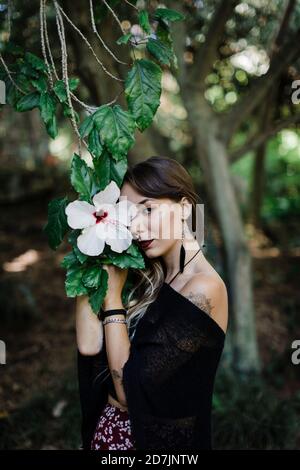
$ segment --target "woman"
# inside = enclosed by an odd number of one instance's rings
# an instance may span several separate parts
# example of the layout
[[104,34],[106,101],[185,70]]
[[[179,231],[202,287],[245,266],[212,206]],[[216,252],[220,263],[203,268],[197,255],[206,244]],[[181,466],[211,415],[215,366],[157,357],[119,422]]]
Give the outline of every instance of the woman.
[[195,226],[196,207],[198,200],[190,174],[175,160],[165,157],[152,157],[129,168],[124,178],[119,199],[126,199],[136,205],[137,211],[130,225],[131,233],[145,253],[146,270],[131,269],[129,274],[134,276],[133,285],[128,297],[127,306],[122,304],[122,291],[127,278],[128,270],[109,265],[104,267],[109,272],[108,289],[102,306],[100,319],[92,313],[85,298],[79,299],[76,320],[77,334],[79,386],[82,411],[82,433],[84,449],[156,450],[211,449],[211,410],[214,379],[224,345],[228,318],[227,292],[224,282],[205,257],[188,221],[192,218]]

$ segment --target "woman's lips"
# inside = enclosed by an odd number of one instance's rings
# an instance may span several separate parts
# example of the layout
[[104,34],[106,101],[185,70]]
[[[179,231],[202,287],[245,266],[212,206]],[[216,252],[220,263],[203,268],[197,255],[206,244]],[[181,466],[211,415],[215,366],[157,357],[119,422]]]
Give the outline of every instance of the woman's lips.
[[140,245],[143,250],[144,248],[144,250],[149,248],[153,241],[153,238],[152,240],[148,240],[139,242],[139,246]]

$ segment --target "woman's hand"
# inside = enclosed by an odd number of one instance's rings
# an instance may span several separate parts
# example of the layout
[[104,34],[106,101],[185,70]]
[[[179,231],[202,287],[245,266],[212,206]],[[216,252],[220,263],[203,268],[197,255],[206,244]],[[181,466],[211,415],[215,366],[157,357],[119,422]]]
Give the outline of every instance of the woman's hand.
[[127,277],[128,273],[128,269],[123,269],[118,267],[114,265],[103,265],[103,269],[105,269],[108,273],[108,289],[105,297],[102,306],[104,310],[124,308],[122,303],[122,299],[121,297],[123,288],[125,284]]

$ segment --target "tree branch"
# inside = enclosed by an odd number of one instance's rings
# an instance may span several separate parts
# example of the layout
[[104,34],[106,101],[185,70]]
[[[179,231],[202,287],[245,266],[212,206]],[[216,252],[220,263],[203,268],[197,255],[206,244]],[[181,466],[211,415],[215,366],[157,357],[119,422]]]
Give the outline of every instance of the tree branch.
[[197,79],[199,81],[204,81],[218,56],[218,49],[219,43],[223,36],[227,21],[231,16],[234,9],[238,2],[237,0],[221,0],[212,19],[204,42],[195,53],[193,68],[193,74]]
[[281,74],[286,66],[292,63],[297,57],[300,51],[300,31],[297,31],[289,41],[282,47],[278,53],[274,55],[267,73],[261,77],[254,80],[250,86],[248,91],[229,112],[223,114],[220,119],[221,121],[222,137],[227,144],[234,133],[238,128],[243,120],[248,117],[260,102],[276,80]]
[[279,25],[278,31],[277,33],[270,52],[270,56],[273,56],[272,55],[283,42],[285,36],[288,29],[291,16],[294,10],[296,4],[296,0],[289,0],[286,7],[281,23]]
[[281,130],[289,127],[290,125],[300,123],[300,114],[295,114],[279,121],[275,122],[273,127],[268,129],[264,132],[260,134],[256,134],[250,137],[245,144],[234,150],[229,153],[230,163],[234,163],[242,157],[248,152],[254,150],[260,146],[272,136],[277,134]]

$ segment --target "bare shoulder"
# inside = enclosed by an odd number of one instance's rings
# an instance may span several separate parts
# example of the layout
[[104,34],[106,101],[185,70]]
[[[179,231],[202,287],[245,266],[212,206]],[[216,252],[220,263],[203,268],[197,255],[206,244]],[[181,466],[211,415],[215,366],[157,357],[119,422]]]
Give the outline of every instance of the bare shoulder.
[[198,273],[193,276],[184,286],[181,291],[181,294],[187,298],[215,320],[222,329],[226,333],[228,320],[228,298],[226,285],[222,279],[217,273],[211,274]]

